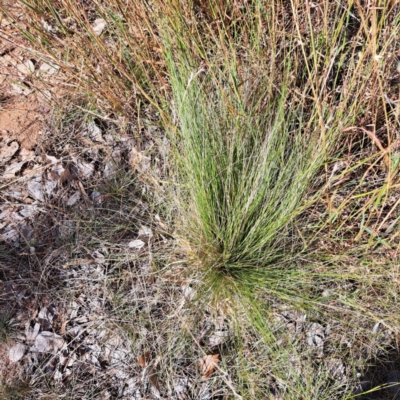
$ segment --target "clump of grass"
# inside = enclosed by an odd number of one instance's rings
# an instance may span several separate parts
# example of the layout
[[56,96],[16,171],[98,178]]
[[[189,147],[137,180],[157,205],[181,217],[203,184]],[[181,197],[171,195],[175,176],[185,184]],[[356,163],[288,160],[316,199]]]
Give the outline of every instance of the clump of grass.
[[[185,183],[187,191],[181,195],[189,212],[183,212],[183,220],[186,226],[185,236],[189,237],[194,250],[206,270],[215,294],[231,289],[238,290],[238,286],[276,286],[291,269],[286,264],[293,256],[293,249],[297,247],[289,226],[304,204],[304,198],[311,179],[324,164],[324,144],[311,128],[308,132],[298,119],[299,108],[285,109],[285,102],[289,99],[285,86],[275,98],[265,98],[265,88],[268,82],[257,82],[255,87],[246,82],[242,83],[242,88],[234,87],[233,77],[228,71],[220,72],[209,70],[203,80],[193,76],[196,72],[184,58],[170,63],[171,81],[179,123],[179,140],[176,145],[180,152],[179,163],[181,181]],[[173,74],[178,63],[180,67],[178,76]],[[225,87],[221,87],[223,81],[227,82]],[[266,105],[261,108],[262,100]]]
[[[328,31],[323,30],[317,33],[310,20],[306,23],[308,44],[297,45],[288,34],[301,38],[301,20],[306,10],[292,6],[292,32],[278,33],[274,26],[277,10],[284,12],[286,8],[258,4],[244,9],[247,16],[244,23],[244,10],[239,11],[240,18],[230,25],[222,23],[213,29],[201,22],[193,27],[184,23],[191,17],[178,5],[167,15],[164,30],[164,45],[173,102],[171,113],[177,118],[178,127],[171,135],[175,148],[179,181],[185,187],[178,193],[182,218],[183,234],[206,273],[206,285],[217,298],[239,296],[260,290],[278,297],[303,299],[312,298],[312,282],[324,280],[329,273],[330,278],[345,279],[324,268],[317,272],[321,259],[310,251],[314,227],[295,226],[300,214],[304,214],[316,199],[323,198],[328,183],[315,185],[316,174],[322,176],[332,161],[341,157],[340,145],[346,140],[340,126],[354,126],[363,106],[357,100],[368,83],[366,77],[351,77],[350,72],[361,68],[346,38],[352,14],[349,8],[332,7],[335,17]],[[224,9],[210,6],[212,17],[223,21]],[[344,84],[348,87],[346,96],[336,97],[332,94]],[[329,60],[335,71],[322,60]],[[266,74],[267,65],[273,66]],[[330,81],[330,91],[325,87]]]

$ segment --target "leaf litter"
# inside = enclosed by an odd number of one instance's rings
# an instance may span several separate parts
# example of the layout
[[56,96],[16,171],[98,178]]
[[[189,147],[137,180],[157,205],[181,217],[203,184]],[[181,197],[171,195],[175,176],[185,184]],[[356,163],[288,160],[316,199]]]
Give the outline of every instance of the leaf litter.
[[211,377],[211,376],[214,372],[216,366],[219,362],[219,354],[215,354],[213,355],[206,355],[199,360],[200,365],[202,374],[202,379],[205,380]]
[[[62,268],[64,280],[71,282],[71,289],[76,290],[78,281],[83,293],[68,305],[60,303],[54,308],[45,300],[38,299],[40,306],[35,313],[21,313],[18,318],[21,327],[13,345],[7,351],[6,361],[21,367],[25,376],[29,377],[32,383],[46,377],[65,387],[74,376],[87,371],[114,383],[111,392],[105,390],[104,398],[110,397],[113,390],[122,398],[144,398],[146,390],[146,381],[150,382],[155,398],[159,397],[160,386],[157,373],[153,366],[148,367],[145,380],[138,379],[139,374],[131,371],[132,359],[131,346],[124,335],[107,327],[107,304],[98,297],[104,287],[100,279],[106,280],[103,270],[109,268],[106,253],[101,249],[92,251],[85,262],[78,264],[68,262],[68,256],[63,249],[44,248],[35,226],[38,220],[47,213],[48,203],[83,208],[102,204],[105,196],[97,190],[86,191],[93,179],[114,178],[121,167],[139,173],[150,168],[149,158],[134,148],[135,142],[130,138],[117,135],[104,134],[95,122],[89,123],[80,135],[87,138],[87,148],[81,146],[77,153],[73,145],[68,152],[66,147],[61,146],[59,151],[46,152],[53,140],[51,130],[46,124],[46,113],[41,115],[40,132],[26,139],[19,133],[24,127],[15,123],[21,114],[9,112],[13,122],[4,124],[4,113],[0,112],[0,183],[4,200],[0,207],[0,241],[29,254],[45,250],[43,268],[51,270]],[[16,60],[11,59],[5,64],[19,74],[21,83],[32,74],[56,77],[59,67],[51,63],[39,62],[35,65],[30,59],[18,56]],[[8,93],[19,101],[32,91],[20,85],[8,85]],[[74,234],[75,224],[68,221],[59,221],[59,236],[66,238]],[[20,307],[33,299],[24,290],[9,294],[18,299]],[[128,249],[138,250],[145,245],[144,241],[137,239],[129,242]],[[153,237],[152,229],[144,225],[139,235],[147,239]],[[106,27],[100,20],[94,28],[97,35]],[[130,165],[129,154],[134,154],[138,161],[134,167]],[[103,146],[101,156],[94,142]],[[98,282],[89,286],[87,282]]]

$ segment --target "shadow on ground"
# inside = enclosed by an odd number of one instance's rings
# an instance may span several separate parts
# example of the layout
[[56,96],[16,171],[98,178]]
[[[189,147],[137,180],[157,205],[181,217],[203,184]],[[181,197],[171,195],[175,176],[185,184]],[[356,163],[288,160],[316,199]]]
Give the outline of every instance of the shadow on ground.
[[400,400],[400,351],[395,349],[390,349],[381,357],[372,361],[368,369],[360,381],[360,383],[355,392],[355,398],[362,400]]

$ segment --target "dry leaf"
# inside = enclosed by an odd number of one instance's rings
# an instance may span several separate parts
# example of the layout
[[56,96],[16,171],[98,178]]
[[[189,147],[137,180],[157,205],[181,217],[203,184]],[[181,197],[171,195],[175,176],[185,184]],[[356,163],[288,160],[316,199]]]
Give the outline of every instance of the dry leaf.
[[42,19],[41,21],[44,29],[49,32],[56,32],[56,28],[55,28],[49,24],[44,20]]
[[25,161],[21,161],[23,162],[14,163],[8,166],[4,172],[2,178],[5,179],[15,179],[17,172],[18,174],[25,163]]
[[104,177],[109,178],[110,178],[114,177],[116,173],[116,169],[114,165],[112,163],[108,163],[105,165],[104,172]]
[[66,203],[67,206],[71,206],[75,204],[80,198],[80,194],[79,192],[75,192],[72,196],[69,197]]
[[54,66],[44,62],[40,67],[39,70],[40,73],[44,73],[47,74],[52,75],[56,73],[60,67],[56,65],[54,65]]
[[62,372],[58,369],[57,369],[54,374],[54,380],[57,382],[61,382],[63,378],[63,376]]
[[145,368],[150,358],[150,351],[147,351],[139,357],[138,362],[141,367]]
[[14,96],[22,95],[26,96],[30,94],[33,90],[29,88],[25,85],[22,83],[13,83],[11,84],[11,88],[12,89],[8,90],[8,93]]
[[[160,392],[160,386],[158,380],[156,368],[150,367],[148,373],[149,380],[153,387],[159,392]],[[150,352],[148,349],[146,352],[139,357],[138,362],[141,367],[145,368],[147,365],[150,359]]]
[[5,28],[11,25],[11,22],[6,19],[7,18],[2,17],[0,20],[0,26],[1,28]]
[[92,26],[92,28],[95,34],[98,36],[101,34],[104,29],[106,25],[106,21],[103,19],[101,18],[99,18],[95,20]]
[[29,195],[33,197],[35,199],[40,201],[44,201],[43,185],[42,185],[40,176],[34,180],[32,180],[27,184],[27,188]]
[[21,74],[26,76],[32,74],[33,71],[34,73],[35,67],[31,60],[28,60],[23,63],[17,64],[16,67],[17,69]]
[[94,140],[100,142],[104,142],[104,140],[102,136],[102,132],[100,128],[96,125],[94,121],[91,121],[88,125],[87,129],[90,137]]
[[309,346],[320,349],[322,351],[324,345],[325,337],[324,330],[323,326],[317,323],[312,323],[306,334],[307,336],[307,342]]
[[229,332],[224,330],[216,330],[210,335],[209,340],[209,345],[213,347],[221,345],[222,343],[226,341],[229,335]]
[[69,320],[67,320],[63,322],[60,330],[60,335],[64,335],[66,332],[66,325],[68,324]]
[[15,362],[19,361],[24,355],[25,353],[26,347],[24,344],[20,343],[18,343],[10,349],[9,353],[9,357],[10,361]]
[[105,256],[97,250],[93,252],[92,255],[93,258],[95,263],[100,264],[104,263],[105,261]]
[[19,145],[17,141],[13,141],[5,145],[2,145],[2,147],[0,151],[0,163],[4,163],[10,160],[18,150],[19,149]]
[[29,161],[33,159],[35,154],[34,153],[33,151],[22,148],[19,154],[21,161]]
[[15,242],[17,241],[19,237],[19,233],[17,230],[10,227],[7,227],[4,231],[0,236],[0,241],[5,241],[3,242],[10,243]]
[[30,349],[31,352],[46,353],[51,353],[55,354],[64,344],[62,337],[54,333],[48,331],[44,331],[39,334],[36,337],[34,344]]
[[0,58],[0,61],[3,66],[8,66],[12,65],[14,66],[18,63],[18,59],[17,59],[13,57],[9,54],[6,54],[6,55]]
[[208,379],[213,373],[216,365],[218,364],[219,360],[219,354],[214,354],[216,355],[207,355],[203,357],[199,360],[201,368],[202,374],[202,379]]
[[139,239],[132,241],[128,243],[128,247],[131,248],[138,250],[140,250],[145,244],[146,243]]
[[87,178],[91,176],[94,172],[94,166],[93,164],[89,164],[81,160],[78,160],[76,164],[80,177],[85,178]]
[[37,212],[37,208],[34,206],[26,206],[20,210],[19,213],[21,215],[26,218],[33,218],[33,217],[36,213]]
[[28,322],[26,326],[25,332],[26,340],[28,344],[34,343],[35,340],[39,332],[40,328],[40,324],[38,323],[37,322],[33,328],[32,328]]
[[189,388],[189,381],[187,377],[183,377],[179,378],[177,383],[178,384],[174,385],[174,391],[176,392],[177,396],[178,399],[183,400],[189,399],[188,394],[190,389]]
[[51,306],[48,308],[46,307],[42,307],[39,312],[38,317],[40,325],[42,330],[47,331],[51,329],[55,312],[55,308]]
[[147,237],[151,238],[153,237],[153,233],[151,229],[150,228],[143,225],[139,228],[138,236],[149,236]]
[[145,171],[149,169],[151,165],[151,158],[138,151],[134,148],[132,148],[129,154],[129,162],[132,167],[140,172],[141,172]]
[[159,384],[156,370],[154,368],[150,368],[149,375],[149,380],[153,387],[160,393],[160,386]]
[[44,188],[46,192],[47,195],[50,196],[52,195],[54,190],[57,186],[57,181],[50,180],[46,180],[44,184]]

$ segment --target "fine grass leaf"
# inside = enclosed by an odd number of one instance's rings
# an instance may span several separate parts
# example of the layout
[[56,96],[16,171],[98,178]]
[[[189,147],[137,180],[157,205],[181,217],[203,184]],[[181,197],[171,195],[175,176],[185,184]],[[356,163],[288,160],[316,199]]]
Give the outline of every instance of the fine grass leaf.
[[209,378],[213,373],[215,369],[215,367],[219,362],[219,354],[214,354],[216,355],[207,355],[203,357],[199,360],[201,368],[202,374],[202,379],[204,380]]

